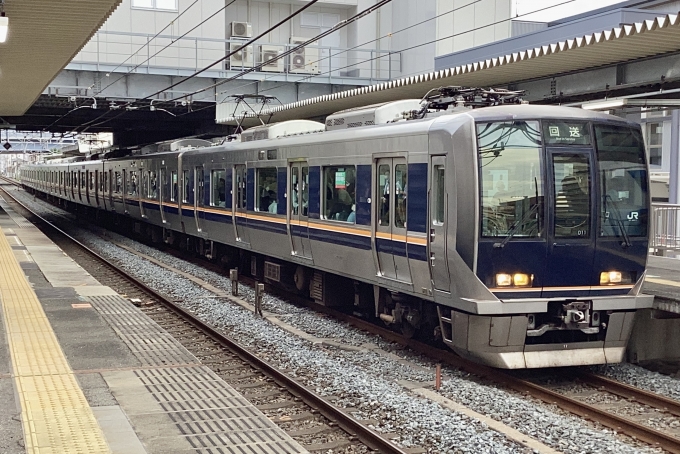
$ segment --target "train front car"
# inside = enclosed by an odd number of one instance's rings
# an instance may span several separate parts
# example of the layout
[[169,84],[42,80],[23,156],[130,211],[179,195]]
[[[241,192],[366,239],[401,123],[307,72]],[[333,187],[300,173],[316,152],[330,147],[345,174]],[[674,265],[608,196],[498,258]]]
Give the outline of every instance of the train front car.
[[[650,206],[647,163],[640,127],[617,117],[570,108],[531,106],[506,106],[473,111],[474,124],[461,129],[475,137],[474,157],[467,164],[476,168],[468,175],[456,165],[465,162],[457,148],[456,133],[452,134],[455,177],[455,186],[458,219],[455,234],[448,237],[477,276],[472,280],[451,277],[451,290],[455,296],[454,310],[440,310],[440,322],[444,341],[460,354],[499,368],[532,368],[616,363],[622,361],[637,309],[652,307],[652,296],[641,294],[647,256]],[[477,220],[473,228],[469,228],[469,217]],[[465,186],[478,188],[473,195]],[[449,258],[449,268],[457,267]]]

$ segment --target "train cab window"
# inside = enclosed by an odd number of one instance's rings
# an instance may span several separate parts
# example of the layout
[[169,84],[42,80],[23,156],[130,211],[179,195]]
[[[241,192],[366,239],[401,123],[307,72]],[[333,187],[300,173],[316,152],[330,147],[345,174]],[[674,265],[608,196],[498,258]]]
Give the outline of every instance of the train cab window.
[[607,237],[647,236],[647,219],[649,211],[648,198],[647,175],[643,138],[638,129],[627,126],[595,124],[594,128],[599,172],[599,181],[602,200],[600,206],[600,236]]
[[325,188],[322,189],[324,218],[330,220],[346,222],[354,222],[355,198],[356,170],[356,166],[331,166],[324,168],[324,174]]
[[225,178],[226,174],[226,169],[221,169],[219,170],[212,170],[210,182],[211,186],[210,203],[211,206],[226,207],[226,182]]
[[556,238],[582,238],[590,236],[590,175],[588,155],[584,154],[571,154],[566,153],[553,156],[553,173],[555,185],[554,228]]
[[478,157],[480,173],[481,233],[482,237],[504,237],[508,236],[529,238],[541,236],[543,191],[543,178],[541,170],[541,152],[542,148],[541,131],[537,121],[509,121],[505,122],[485,122],[477,124]]
[[170,201],[176,201],[177,197],[178,185],[178,175],[177,171],[172,171],[171,174],[171,178]]
[[188,197],[191,192],[191,188],[190,171],[188,170],[184,170],[183,173],[183,189],[182,202],[187,203],[189,198]]
[[406,219],[407,212],[406,209],[407,196],[406,198],[407,184],[407,164],[399,164],[395,166],[395,180],[391,189],[394,190],[395,198],[395,215],[394,219],[395,227],[401,228],[405,228],[407,224]]
[[122,180],[121,173],[119,172],[115,172],[115,176],[114,191],[116,193],[120,193],[122,188]]
[[277,213],[277,192],[278,186],[277,171],[277,167],[272,167],[268,168],[262,168],[256,169],[257,192],[256,211],[260,211],[272,213]]
[[128,195],[135,196],[136,196],[138,192],[138,188],[137,171],[130,171],[129,174],[128,187],[127,191]]

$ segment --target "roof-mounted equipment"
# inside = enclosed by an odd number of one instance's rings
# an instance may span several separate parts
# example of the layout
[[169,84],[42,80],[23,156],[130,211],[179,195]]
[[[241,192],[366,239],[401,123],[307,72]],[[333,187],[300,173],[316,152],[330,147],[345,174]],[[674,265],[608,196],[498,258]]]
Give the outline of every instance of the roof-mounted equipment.
[[527,104],[522,98],[525,92],[502,89],[471,87],[450,86],[445,87],[441,87],[430,90],[421,100],[421,109],[417,111],[412,111],[408,119],[413,119],[424,118],[427,113],[432,111],[451,110],[458,108],[475,108],[488,107],[511,104]]
[[403,113],[421,109],[420,99],[407,99],[343,110],[332,114],[326,118],[326,130],[329,131],[365,126],[389,123],[405,119]]
[[247,142],[270,139],[294,135],[309,133],[321,132],[325,129],[323,123],[307,120],[290,120],[282,122],[258,126],[250,128],[241,133],[241,142]]

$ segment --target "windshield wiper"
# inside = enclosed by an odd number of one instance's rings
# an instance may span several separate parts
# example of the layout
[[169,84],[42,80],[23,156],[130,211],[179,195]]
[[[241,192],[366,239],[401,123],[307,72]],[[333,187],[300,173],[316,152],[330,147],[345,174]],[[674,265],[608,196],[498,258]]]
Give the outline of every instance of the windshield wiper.
[[538,200],[537,203],[528,211],[524,214],[520,220],[514,223],[508,231],[506,236],[502,242],[494,243],[493,248],[503,248],[509,241],[517,232],[519,228],[524,222],[528,220],[531,215],[537,212],[539,205]]
[[624,241],[620,246],[626,247],[630,247],[632,244],[625,228],[623,222],[619,216],[619,211],[618,206],[611,196],[612,195],[606,194],[604,196],[605,201],[604,206],[605,204],[605,212],[608,213],[607,208],[607,199],[611,200],[614,210],[614,219],[620,230],[623,237]]

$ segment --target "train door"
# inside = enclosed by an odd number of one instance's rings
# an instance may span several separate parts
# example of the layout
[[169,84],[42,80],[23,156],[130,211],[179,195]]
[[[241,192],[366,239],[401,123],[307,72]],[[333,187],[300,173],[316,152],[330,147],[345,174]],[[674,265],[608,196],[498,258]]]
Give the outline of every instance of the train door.
[[127,170],[123,169],[122,172],[122,183],[121,192],[123,204],[123,211],[125,214],[129,214],[128,206],[128,184],[129,176]]
[[430,185],[428,189],[429,213],[429,233],[428,237],[429,255],[429,267],[434,289],[450,293],[450,278],[448,266],[447,237],[448,196],[446,192],[446,179],[445,156],[432,156],[430,164]]
[[202,232],[202,224],[204,216],[204,211],[201,209],[204,205],[204,171],[202,166],[195,166],[195,176],[194,180],[195,184],[194,194],[195,192],[194,207],[194,212],[197,230],[199,233]]
[[113,184],[113,170],[109,170],[109,174],[108,183],[106,190],[109,194],[109,208],[113,210],[113,190],[112,192],[111,187]]
[[99,170],[95,170],[95,200],[98,207],[100,204],[100,194],[102,193],[102,189],[101,178]]
[[81,202],[82,202],[84,189],[85,187],[85,172],[83,172],[79,170],[77,174],[78,176],[78,197]]
[[411,280],[406,248],[406,201],[407,179],[407,167],[405,158],[383,158],[376,161],[376,180],[377,186],[375,194],[376,203],[375,244],[380,274],[385,277],[410,283]]
[[289,191],[290,197],[288,198],[289,206],[288,210],[289,214],[289,233],[291,240],[292,250],[292,254],[299,257],[308,258],[312,259],[311,245],[308,232],[309,167],[306,162],[297,162],[290,165]]
[[164,224],[168,221],[166,221],[164,206],[164,197],[168,197],[166,195],[167,190],[166,186],[167,172],[167,168],[163,166],[160,170],[160,182],[157,186],[158,196],[160,211],[161,219]]
[[237,241],[249,243],[249,239],[246,228],[247,186],[247,170],[245,165],[235,165],[233,173],[233,199],[232,204],[233,214],[232,218],[234,223],[235,235]]
[[588,285],[592,273],[594,256],[594,216],[592,216],[594,203],[592,187],[593,181],[591,156],[592,149],[571,149],[567,150],[563,149],[548,149],[548,179],[550,180],[552,201],[549,215],[548,244],[548,255],[544,285],[545,291],[552,287],[573,286],[578,283],[583,286]]
[[92,181],[94,177],[92,171],[86,170],[85,175],[85,192],[87,203],[89,206],[91,203],[90,196],[93,189],[93,186]]

